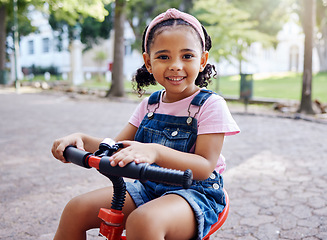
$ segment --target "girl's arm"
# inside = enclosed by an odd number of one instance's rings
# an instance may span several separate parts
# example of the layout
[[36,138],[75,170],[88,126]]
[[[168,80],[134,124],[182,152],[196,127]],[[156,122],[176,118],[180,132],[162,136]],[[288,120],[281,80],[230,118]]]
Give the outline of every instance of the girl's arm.
[[117,142],[119,141],[130,140],[134,140],[135,135],[138,129],[138,128],[133,125],[130,123],[128,123],[120,133],[116,136],[114,140]]
[[133,160],[137,163],[142,162],[155,163],[162,167],[183,170],[190,169],[193,171],[194,179],[201,180],[207,179],[215,168],[223,145],[224,135],[223,133],[219,134],[208,134],[198,135],[196,143],[195,153],[186,153],[169,148],[159,144],[147,143],[140,143],[132,141],[123,141],[125,148],[113,155],[111,164],[114,166],[118,164],[122,167]]

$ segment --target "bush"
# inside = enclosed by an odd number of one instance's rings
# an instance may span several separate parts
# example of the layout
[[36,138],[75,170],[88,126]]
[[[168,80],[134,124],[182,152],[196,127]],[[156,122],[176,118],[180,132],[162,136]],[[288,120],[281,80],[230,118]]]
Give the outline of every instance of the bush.
[[34,64],[30,67],[26,68],[25,67],[23,71],[25,75],[31,74],[36,75],[42,75],[46,72],[48,72],[52,75],[58,75],[59,73],[58,68],[54,66],[45,67],[39,66],[35,66]]

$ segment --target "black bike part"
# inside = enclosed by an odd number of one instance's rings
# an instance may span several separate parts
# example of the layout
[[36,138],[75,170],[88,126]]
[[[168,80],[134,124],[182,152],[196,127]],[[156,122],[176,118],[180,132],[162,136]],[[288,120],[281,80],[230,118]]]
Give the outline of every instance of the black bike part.
[[113,209],[121,211],[124,205],[126,196],[126,184],[122,177],[118,176],[114,176],[101,172],[101,174],[102,174],[109,178],[113,185],[113,196],[111,204],[111,209]]
[[140,179],[140,180],[144,180],[143,179],[156,182],[159,181],[162,183],[165,183],[175,185],[179,185],[183,186],[184,189],[188,189],[192,185],[192,181],[193,175],[191,170],[187,169],[185,172],[177,170],[163,168],[155,166],[149,165],[147,164],[143,173]]
[[179,170],[168,169],[150,165],[147,163],[141,163],[137,164],[134,162],[129,163],[124,167],[115,166],[115,167],[111,166],[110,162],[109,157],[102,157],[99,166],[99,171],[102,173],[117,176],[125,177],[134,179],[138,179],[142,181],[150,180],[149,181],[165,183],[175,185],[180,185],[184,188],[189,188],[192,183],[192,171],[188,170],[184,172]]
[[187,189],[190,188],[191,184],[192,186],[193,178],[193,174],[191,170],[190,169],[186,169],[188,170],[184,171],[183,180],[183,188]]
[[124,147],[122,143],[118,143],[111,145],[110,145],[106,143],[102,142],[101,144],[100,142],[99,149],[93,154],[96,156],[102,157],[105,156],[111,156],[119,149]]
[[63,153],[64,156],[66,160],[75,164],[81,166],[85,168],[91,168],[88,164],[86,160],[89,155],[92,155],[92,153],[80,150],[73,146],[68,146]]

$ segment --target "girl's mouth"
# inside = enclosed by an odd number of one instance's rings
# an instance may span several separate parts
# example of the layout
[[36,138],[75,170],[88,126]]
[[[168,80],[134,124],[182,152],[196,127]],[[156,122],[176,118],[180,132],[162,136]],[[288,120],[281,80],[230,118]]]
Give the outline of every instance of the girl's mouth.
[[174,77],[168,77],[166,78],[170,81],[177,82],[181,81],[187,77],[176,76]]

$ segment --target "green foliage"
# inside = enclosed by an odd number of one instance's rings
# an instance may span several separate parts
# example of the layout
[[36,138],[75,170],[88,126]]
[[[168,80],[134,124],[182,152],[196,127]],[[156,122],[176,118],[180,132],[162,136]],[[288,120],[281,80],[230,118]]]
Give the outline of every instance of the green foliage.
[[275,1],[267,0],[227,0],[230,2],[236,7],[245,11],[249,13],[249,20],[258,22],[257,23],[256,29],[261,32],[265,33],[271,36],[276,36],[277,34],[282,28],[284,24],[288,17],[288,16],[292,9],[291,8],[293,0],[273,0]]
[[[46,0],[49,4],[49,12],[52,13],[57,20],[62,20],[66,21],[69,25],[73,26],[77,22],[81,22],[87,17],[92,17],[100,21],[104,21],[105,16],[108,15],[108,11],[104,7],[104,1],[100,0],[89,0],[85,1],[71,0]],[[105,3],[109,3],[112,1],[108,0]]]
[[[101,23],[99,20],[93,17],[87,17],[82,21],[81,28],[81,35],[80,33],[81,42],[85,44],[86,46],[84,50],[87,50],[91,48],[93,44],[97,44],[100,38],[104,39],[108,39],[110,36],[110,32],[113,28],[113,14],[108,14]],[[51,14],[49,17],[49,23],[53,30],[58,33],[58,47],[63,46],[59,43],[62,41],[65,29],[68,29],[69,39],[72,41],[73,37],[74,26],[69,25],[69,23],[65,20],[60,20],[56,19],[55,15]],[[113,13],[113,3],[105,5],[105,9],[110,13]]]
[[[19,28],[18,30],[20,35],[26,35],[33,31],[37,30],[31,26],[28,16],[28,6],[32,6],[36,9],[43,11],[45,11],[45,6],[48,6],[48,13],[53,13],[54,18],[59,21],[63,20],[67,22],[71,25],[75,25],[78,22],[83,22],[83,20],[89,16],[93,17],[99,21],[103,21],[108,12],[104,7],[104,3],[109,4],[113,0],[88,0],[84,1],[72,0],[17,0],[18,10],[18,24]],[[13,0],[0,0],[0,7],[3,11],[0,17],[0,26],[5,26],[0,28],[0,36],[7,36],[11,33],[13,18]],[[5,40],[2,39],[0,49],[0,70],[2,70],[5,65],[6,59],[6,49]],[[60,22],[58,29],[62,26]]]
[[107,53],[103,51],[97,51],[95,54],[94,60],[98,62],[102,62],[107,59]]
[[114,11],[113,4],[111,3],[107,5],[106,4],[105,9],[110,13],[104,19],[104,21],[100,22],[96,19],[92,17],[87,17],[83,23],[82,25],[81,40],[82,42],[86,44],[89,49],[93,44],[97,44],[99,39],[100,38],[104,39],[108,39],[110,36],[110,32],[113,28],[113,14],[112,14]]
[[37,75],[42,75],[47,72],[51,74],[52,75],[58,75],[59,73],[57,68],[53,66],[45,67],[39,66],[35,66],[34,63],[31,67],[23,69],[26,74],[32,74],[36,76]]
[[[18,30],[19,36],[25,36],[33,32],[37,31],[37,29],[31,25],[31,22],[28,16],[28,12],[27,9],[29,2],[27,1],[18,0],[17,3],[18,8],[17,9],[17,14]],[[13,35],[13,27],[14,23],[13,14],[13,1],[0,0],[0,5],[2,4],[1,3],[6,5],[6,9],[7,17],[5,21],[6,21],[6,35]]]
[[210,56],[214,58],[218,63],[223,59],[230,60],[231,57],[235,57],[240,61],[245,60],[243,56],[243,51],[247,49],[253,42],[260,42],[264,45],[270,45],[274,40],[274,38],[257,30],[258,22],[250,19],[250,14],[243,10],[237,8],[226,0],[203,0],[195,2],[193,14],[203,23],[212,39],[213,45]]
[[[71,0],[17,0],[18,10],[18,25],[21,26],[18,32],[22,35],[28,34],[31,32],[37,30],[30,25],[30,21],[28,17],[28,6],[32,6],[36,9],[43,11],[45,11],[44,4],[47,3],[49,13],[53,13],[56,19],[60,20],[64,20],[70,24],[70,25],[74,25],[78,20],[82,22],[84,18],[90,16],[99,21],[103,21],[108,14],[108,10],[104,6],[104,2],[108,4],[113,1],[109,0],[89,0],[85,1]],[[7,22],[7,31],[10,32],[12,27],[12,19],[13,11],[12,0],[0,0],[0,6],[5,4],[7,16],[6,24]]]

